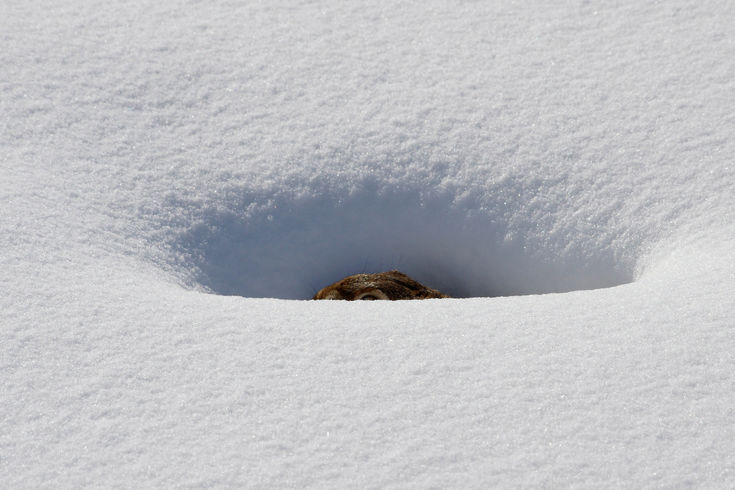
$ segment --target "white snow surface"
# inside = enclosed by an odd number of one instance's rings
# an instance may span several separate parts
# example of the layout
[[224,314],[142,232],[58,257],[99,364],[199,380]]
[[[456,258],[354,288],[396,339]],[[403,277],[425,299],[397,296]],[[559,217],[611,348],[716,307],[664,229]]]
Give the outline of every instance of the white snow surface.
[[[735,10],[733,2],[674,0],[668,2],[276,1],[187,1],[3,0],[0,14],[0,480],[5,488],[67,487],[329,487],[333,488],[630,487],[735,487]],[[305,301],[318,289],[349,274],[396,268],[458,299],[362,303]]]

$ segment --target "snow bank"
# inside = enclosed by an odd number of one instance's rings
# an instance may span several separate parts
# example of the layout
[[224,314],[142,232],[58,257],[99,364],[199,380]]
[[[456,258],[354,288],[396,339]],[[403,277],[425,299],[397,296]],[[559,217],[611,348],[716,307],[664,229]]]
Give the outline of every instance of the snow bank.
[[[0,19],[0,200],[0,385],[0,480],[9,486],[443,486],[733,486],[733,344],[735,217],[733,206],[735,11],[719,2],[624,3],[615,6],[414,2],[388,7],[382,2],[185,3],[139,1],[116,4],[89,2],[8,2]],[[462,299],[370,304],[295,301],[348,274],[394,268]]]

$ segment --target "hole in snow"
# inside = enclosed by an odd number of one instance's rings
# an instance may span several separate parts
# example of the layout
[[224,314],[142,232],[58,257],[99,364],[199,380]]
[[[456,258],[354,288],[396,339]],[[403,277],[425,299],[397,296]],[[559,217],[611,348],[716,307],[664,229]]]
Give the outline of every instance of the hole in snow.
[[175,245],[187,258],[187,267],[195,283],[217,294],[294,299],[309,299],[321,288],[351,274],[398,269],[422,283],[455,297],[502,296],[601,288],[631,282],[633,273],[631,267],[616,263],[612,247],[588,244],[591,240],[565,243],[543,239],[543,234],[522,220],[502,219],[509,214],[504,210],[474,209],[451,204],[451,198],[420,199],[417,193],[363,191],[340,197],[314,197],[303,199],[277,199],[258,207],[253,204],[240,206],[238,210],[209,210],[176,241]]

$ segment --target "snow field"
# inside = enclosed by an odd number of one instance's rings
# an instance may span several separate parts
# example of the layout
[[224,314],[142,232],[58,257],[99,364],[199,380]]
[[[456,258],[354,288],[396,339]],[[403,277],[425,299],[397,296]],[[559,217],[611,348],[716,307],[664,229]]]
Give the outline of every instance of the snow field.
[[[678,1],[662,4],[527,4],[326,2],[5,2],[0,15],[0,356],[0,480],[10,488],[47,486],[418,487],[540,486],[565,487],[733,486],[733,321],[735,289],[734,141],[735,13],[727,3]],[[463,300],[357,304],[295,301],[348,274],[394,267]]]

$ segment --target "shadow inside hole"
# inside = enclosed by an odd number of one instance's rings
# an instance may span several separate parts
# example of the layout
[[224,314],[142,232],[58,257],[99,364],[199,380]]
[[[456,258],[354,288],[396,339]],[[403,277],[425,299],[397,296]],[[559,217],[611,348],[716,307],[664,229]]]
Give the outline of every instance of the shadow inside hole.
[[398,269],[422,283],[455,297],[502,296],[602,288],[630,282],[633,273],[617,265],[610,252],[595,254],[569,253],[575,248],[566,246],[566,257],[560,257],[552,250],[534,249],[517,240],[508,239],[508,225],[490,212],[479,213],[453,207],[443,198],[428,202],[410,194],[379,195],[368,191],[348,198],[317,198],[279,202],[254,213],[208,212],[206,220],[180,236],[176,246],[188,255],[195,282],[216,294],[293,299],[309,299],[321,288],[351,274]]

